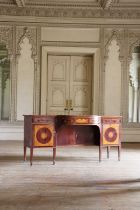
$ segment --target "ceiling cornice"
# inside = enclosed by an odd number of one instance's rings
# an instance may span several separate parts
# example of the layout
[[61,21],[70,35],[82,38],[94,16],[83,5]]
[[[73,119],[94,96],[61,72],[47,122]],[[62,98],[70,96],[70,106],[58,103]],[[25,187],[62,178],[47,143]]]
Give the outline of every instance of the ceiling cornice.
[[73,18],[108,18],[113,19],[111,18],[124,19],[140,19],[140,12],[139,8],[135,9],[115,9],[103,10],[99,8],[98,9],[90,8],[82,8],[74,7],[76,8],[65,7],[61,8],[57,7],[42,8],[42,9],[37,8],[21,7],[11,7],[10,9],[7,7],[0,7],[0,15],[11,16],[16,16],[17,18],[21,16],[32,17],[50,17]]
[[14,0],[18,7],[25,7],[25,0]]

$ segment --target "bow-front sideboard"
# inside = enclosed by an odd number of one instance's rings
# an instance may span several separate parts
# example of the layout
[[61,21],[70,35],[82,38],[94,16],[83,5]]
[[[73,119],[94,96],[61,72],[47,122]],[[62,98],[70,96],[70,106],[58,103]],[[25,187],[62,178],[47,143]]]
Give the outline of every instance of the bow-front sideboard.
[[83,144],[87,145],[91,144],[95,144],[99,146],[99,162],[102,158],[102,151],[103,147],[107,147],[107,158],[109,155],[110,147],[115,146],[118,148],[118,158],[120,161],[121,139],[121,132],[122,116],[107,116],[89,115],[85,116],[57,115],[54,116],[50,115],[24,115],[24,160],[26,160],[26,148],[29,147],[30,149],[30,163],[32,166],[33,153],[33,149],[36,148],[47,147],[51,147],[53,151],[53,164],[55,164],[56,151],[56,147],[60,145],[72,145]]

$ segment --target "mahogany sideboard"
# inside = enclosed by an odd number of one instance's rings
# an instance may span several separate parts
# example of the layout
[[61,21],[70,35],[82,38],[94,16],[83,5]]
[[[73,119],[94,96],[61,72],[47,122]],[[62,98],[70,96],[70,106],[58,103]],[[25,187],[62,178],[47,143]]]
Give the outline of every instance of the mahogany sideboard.
[[[26,148],[29,147],[30,149],[30,164],[32,165],[33,152],[33,148],[42,147],[53,147],[53,164],[55,164],[56,150],[56,146],[59,145],[73,144],[77,144],[81,143],[80,140],[85,144],[88,142],[88,138],[92,140],[94,136],[96,142],[99,146],[99,162],[102,158],[102,148],[105,147],[107,148],[107,155],[108,159],[109,157],[110,146],[118,146],[118,158],[120,161],[121,139],[121,129],[122,117],[118,116],[101,116],[93,115],[81,116],[61,115],[57,115],[53,116],[49,115],[24,115],[24,160],[26,160]],[[97,135],[92,135],[94,134],[92,127],[96,127]],[[66,141],[67,138],[70,141]]]

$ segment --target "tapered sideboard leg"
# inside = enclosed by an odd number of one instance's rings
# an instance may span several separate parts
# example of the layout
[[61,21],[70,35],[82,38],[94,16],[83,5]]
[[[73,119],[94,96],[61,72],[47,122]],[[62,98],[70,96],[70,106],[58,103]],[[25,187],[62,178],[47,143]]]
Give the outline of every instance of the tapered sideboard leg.
[[120,162],[120,156],[121,150],[121,146],[118,146],[118,159]]
[[26,146],[24,144],[24,161],[26,161]]
[[30,147],[30,164],[32,167],[32,163],[33,153],[33,147]]
[[53,148],[53,165],[55,165],[56,153],[56,148],[57,147]]
[[101,162],[102,154],[102,149],[100,145],[99,147],[99,162]]
[[107,158],[109,158],[109,157],[110,153],[109,155],[110,151],[110,146],[107,146]]

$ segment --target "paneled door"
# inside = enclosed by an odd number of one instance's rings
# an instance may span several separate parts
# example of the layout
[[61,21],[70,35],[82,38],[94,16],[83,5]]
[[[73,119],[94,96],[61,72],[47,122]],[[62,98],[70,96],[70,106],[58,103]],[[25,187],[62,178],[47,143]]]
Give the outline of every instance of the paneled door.
[[48,88],[47,92],[48,92],[47,114],[63,114],[80,115],[91,114],[91,85],[92,73],[91,75],[92,69],[92,57],[86,56],[77,56],[53,55],[49,55],[48,58]]

